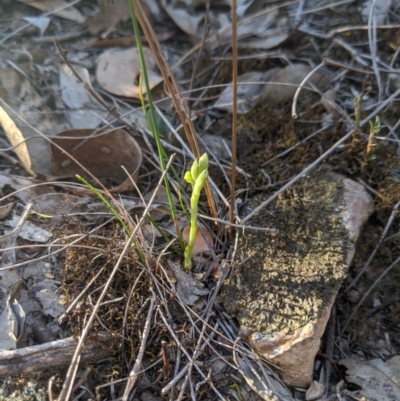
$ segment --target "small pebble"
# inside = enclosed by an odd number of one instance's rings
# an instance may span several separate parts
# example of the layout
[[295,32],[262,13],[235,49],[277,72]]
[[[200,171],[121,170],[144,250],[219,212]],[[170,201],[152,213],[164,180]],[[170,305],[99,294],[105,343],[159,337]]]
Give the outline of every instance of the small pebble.
[[305,397],[307,401],[313,401],[317,400],[323,395],[324,391],[325,388],[323,384],[316,381],[313,381],[310,385],[310,386],[306,393],[306,397]]

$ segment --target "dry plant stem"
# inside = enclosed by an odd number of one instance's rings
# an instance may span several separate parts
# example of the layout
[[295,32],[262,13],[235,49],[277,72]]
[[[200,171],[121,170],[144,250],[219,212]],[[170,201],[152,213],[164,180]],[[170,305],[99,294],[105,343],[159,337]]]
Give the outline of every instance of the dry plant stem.
[[[343,33],[347,33],[349,32],[356,31],[369,30],[368,25],[356,25],[352,26],[346,26],[339,28],[334,29],[326,33],[321,33],[309,30],[306,31],[300,28],[298,30],[303,33],[322,39],[332,39],[336,35]],[[400,28],[400,25],[382,25],[376,27],[380,30],[396,30]],[[329,7],[332,5],[330,3]]]
[[[190,114],[188,110],[185,102],[181,95],[179,86],[167,61],[159,42],[139,0],[133,0],[135,5],[136,15],[143,30],[158,66],[163,76],[166,85],[168,89],[176,111],[179,117],[193,153],[195,157],[200,157],[200,151],[194,127],[190,118]],[[218,215],[214,197],[209,182],[207,182],[205,188],[206,193],[210,209],[213,217],[217,217]]]
[[340,69],[344,69],[362,74],[369,75],[367,74],[371,74],[374,72],[371,70],[365,70],[359,69],[349,65],[345,64],[326,58],[324,60],[325,65],[328,65],[336,67]]
[[[190,362],[191,358],[190,355],[185,348],[181,343],[175,333],[171,326],[168,323],[160,307],[159,309],[160,315],[165,325],[176,343],[188,359]],[[210,386],[218,397],[223,401],[225,401],[225,399],[220,392],[216,389],[212,383],[210,383]],[[193,365],[204,380],[206,376],[202,371],[197,364],[193,364]]]
[[307,75],[300,84],[297,89],[294,96],[292,106],[292,116],[293,120],[298,118],[296,107],[297,109],[297,101],[301,91],[304,86],[314,73],[318,71],[323,65],[324,67],[324,61],[307,74]]
[[208,0],[205,5],[206,9],[204,23],[203,35],[202,38],[201,45],[198,52],[196,60],[194,63],[193,68],[191,75],[189,89],[190,91],[193,87],[193,86],[199,65],[206,41],[209,29],[209,18],[210,4],[210,0]]
[[[208,322],[210,318],[213,311],[212,307],[215,301],[217,295],[221,286],[225,279],[229,271],[230,270],[226,268],[224,272],[221,275],[219,279],[217,284],[213,290],[213,292],[206,309],[206,317],[203,319],[201,319],[203,324],[201,331],[199,334],[199,338],[196,345],[195,351],[192,358],[190,360],[188,372],[186,374],[185,381],[186,383],[191,373],[194,364],[196,360],[199,356],[201,352],[201,343],[203,340],[206,328],[210,325]],[[179,399],[181,399],[181,394],[183,398],[183,393],[186,386],[183,386],[180,393]],[[194,323],[192,327],[197,327]],[[208,343],[206,340],[203,345]]]
[[[238,88],[238,48],[237,25],[237,0],[232,0],[231,8],[232,12],[232,61],[233,99],[232,106],[233,110],[232,115],[232,157],[231,164],[232,162],[231,175],[230,207],[229,214],[229,222],[233,223],[235,211],[236,172],[237,152],[237,112],[238,94],[237,96]],[[228,232],[231,237],[232,235],[232,226],[228,226]]]
[[91,285],[95,282],[100,275],[101,275],[105,268],[105,266],[103,266],[100,270],[90,281],[80,293],[68,307],[64,314],[63,314],[57,319],[60,323],[66,315],[71,312],[80,301],[85,294],[89,289]]
[[[132,240],[141,226],[149,211],[157,191],[155,191],[135,228],[133,230],[121,253],[119,258],[110,274],[87,322],[82,332],[72,360],[64,383],[59,397],[59,401],[65,401],[69,400],[71,393],[73,382],[78,368],[81,350],[84,342],[89,333],[89,331],[104,298],[105,297],[114,277],[128,250],[132,243]],[[165,175],[171,165],[172,159],[170,159],[158,183],[158,187],[162,184]]]
[[379,92],[378,93],[378,101],[381,101],[383,88],[381,84],[381,78],[379,69],[377,63],[378,52],[377,51],[377,30],[375,10],[376,0],[372,0],[370,7],[368,22],[368,37],[371,57],[372,61],[372,65],[375,75],[378,87]]
[[400,206],[400,202],[397,202],[384,229],[384,230],[379,240],[367,261],[364,265],[360,272],[358,274],[348,287],[344,290],[346,294],[351,288],[355,286],[355,285],[368,268],[378,250],[380,246],[384,240],[397,214],[398,210]]
[[342,47],[350,53],[350,54],[357,62],[365,67],[369,66],[369,64],[367,61],[363,60],[362,56],[359,55],[358,51],[349,44],[346,42],[341,38],[334,38],[333,41],[336,45],[337,44]]
[[64,51],[61,47],[57,39],[54,37],[54,43],[61,57],[77,80],[81,83],[85,90],[87,90],[94,99],[98,102],[111,114],[123,125],[126,125],[126,122],[122,120],[118,114],[108,106],[98,94],[91,88],[89,84],[82,79],[69,62],[66,55]]
[[[292,179],[285,185],[280,189],[273,195],[261,204],[245,217],[242,220],[243,223],[247,221],[256,214],[262,209],[274,200],[283,192],[290,187],[302,177],[309,172],[314,168],[323,160],[329,155],[339,146],[352,136],[356,132],[357,128],[354,128],[344,136],[338,141],[330,148],[301,172]],[[397,98],[400,94],[400,89],[399,89],[387,99],[378,106],[375,110],[360,123],[361,128],[377,115],[389,104]]]
[[135,363],[133,368],[129,375],[128,381],[125,388],[124,394],[122,398],[123,401],[127,401],[130,393],[132,389],[135,384],[139,374],[142,361],[150,328],[150,322],[154,309],[155,299],[155,295],[153,291],[152,292],[153,296],[152,296],[142,336],[141,337],[141,343]]
[[379,276],[364,295],[363,297],[352,311],[352,312],[346,322],[340,334],[343,335],[349,324],[356,312],[359,308],[364,302],[371,293],[372,291],[387,274],[396,266],[397,266],[400,261],[400,257],[399,257]]

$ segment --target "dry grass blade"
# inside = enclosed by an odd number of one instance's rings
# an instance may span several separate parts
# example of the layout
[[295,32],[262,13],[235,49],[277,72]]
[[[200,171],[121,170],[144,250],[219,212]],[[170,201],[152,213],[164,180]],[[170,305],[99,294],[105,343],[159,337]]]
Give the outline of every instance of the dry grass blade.
[[[231,10],[232,8],[232,59],[233,101],[232,108],[233,106],[232,119],[232,140],[231,161],[232,165],[231,170],[231,190],[230,194],[231,198],[230,201],[229,222],[233,223],[234,218],[235,206],[236,175],[237,153],[237,113],[238,91],[238,48],[237,25],[237,4],[236,0],[232,0]],[[230,235],[232,233],[232,226],[229,226]]]
[[122,399],[123,401],[127,401],[130,393],[137,380],[141,365],[146,345],[146,342],[149,334],[150,328],[150,321],[152,317],[154,309],[155,299],[154,294],[152,290],[153,296],[151,299],[147,316],[143,333],[141,337],[141,342],[139,351],[133,368],[130,373]]
[[[181,94],[179,87],[172,71],[165,57],[161,46],[147,17],[139,0],[134,0],[138,20],[143,30],[158,66],[162,74],[177,113],[181,122],[192,151],[196,158],[200,156],[200,150],[197,139],[195,130],[189,112]],[[214,197],[209,182],[207,181],[205,188],[210,209],[213,217],[217,217],[218,215]]]

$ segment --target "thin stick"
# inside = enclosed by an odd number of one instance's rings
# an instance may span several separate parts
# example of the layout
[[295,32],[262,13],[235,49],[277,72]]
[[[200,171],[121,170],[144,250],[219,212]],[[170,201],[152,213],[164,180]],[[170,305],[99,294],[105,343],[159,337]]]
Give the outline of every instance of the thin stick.
[[372,0],[370,7],[368,22],[368,38],[371,56],[372,61],[372,65],[375,75],[378,87],[379,92],[378,93],[378,101],[380,101],[382,96],[382,92],[383,88],[381,84],[381,77],[379,69],[377,63],[377,57],[378,52],[377,45],[377,35],[376,14],[376,10],[375,6],[377,2],[376,0]]
[[[232,155],[231,162],[232,166],[231,171],[231,181],[229,221],[232,225],[234,219],[235,205],[236,176],[237,148],[237,106],[238,98],[237,94],[238,88],[238,48],[237,25],[237,0],[232,0],[231,6],[232,12],[232,64],[233,96],[233,102],[232,106],[233,110],[232,115]],[[231,236],[232,234],[232,226],[228,226],[228,231]]]
[[321,63],[311,71],[307,75],[300,84],[297,89],[294,96],[292,106],[292,118],[295,119],[298,117],[296,108],[297,106],[297,100],[300,94],[301,90],[313,74],[323,66],[324,66],[325,62],[324,61]]
[[139,374],[141,365],[145,350],[146,344],[150,329],[150,321],[154,310],[155,298],[153,292],[153,297],[151,298],[151,302],[149,308],[141,340],[141,345],[133,368],[129,376],[122,399],[123,401],[127,401],[130,393],[132,389],[135,384]]

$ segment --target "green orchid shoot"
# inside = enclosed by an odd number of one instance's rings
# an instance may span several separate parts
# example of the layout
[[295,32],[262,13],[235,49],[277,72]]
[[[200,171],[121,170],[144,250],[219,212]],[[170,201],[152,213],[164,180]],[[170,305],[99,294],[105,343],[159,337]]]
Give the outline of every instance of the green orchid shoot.
[[184,177],[185,180],[192,185],[191,207],[190,211],[191,215],[189,240],[184,253],[184,266],[187,270],[191,270],[192,266],[192,253],[196,238],[198,229],[198,223],[197,219],[198,215],[198,204],[201,192],[208,178],[208,169],[209,163],[208,156],[205,152],[200,158],[195,160],[190,171],[187,171]]
[[375,134],[379,133],[385,126],[381,124],[381,122],[379,116],[376,116],[375,121],[369,121],[370,129],[366,151],[366,155],[368,155],[371,153],[372,149],[374,146],[374,138]]

